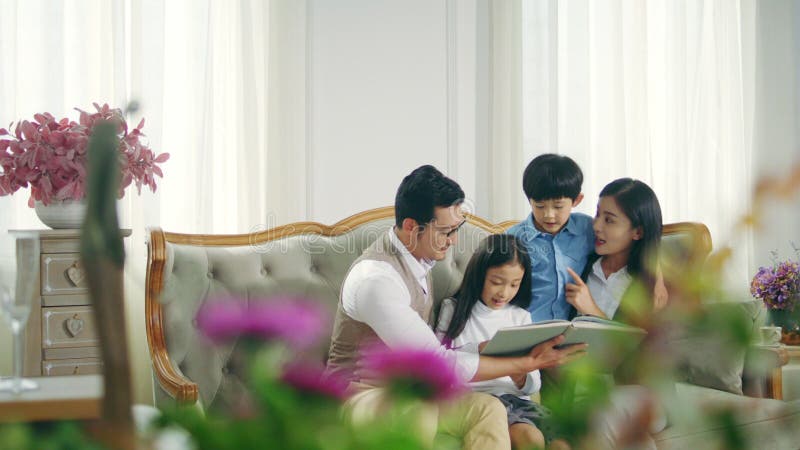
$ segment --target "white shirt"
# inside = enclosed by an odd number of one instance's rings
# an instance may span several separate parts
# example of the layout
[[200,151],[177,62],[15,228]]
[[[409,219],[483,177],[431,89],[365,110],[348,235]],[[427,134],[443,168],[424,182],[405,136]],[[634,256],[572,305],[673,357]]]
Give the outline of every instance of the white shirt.
[[[385,344],[391,348],[408,347],[428,349],[443,355],[453,363],[459,376],[466,382],[472,379],[477,372],[479,357],[476,353],[471,353],[446,349],[439,341],[430,327],[411,307],[411,296],[400,274],[388,262],[372,260],[363,260],[352,267],[343,284],[342,293],[343,310],[348,316],[369,326]],[[425,291],[427,291],[426,275],[433,266],[434,262],[417,260],[400,241],[394,232],[390,232],[390,240]],[[427,301],[431,302],[430,293],[426,293],[428,297]]]
[[[477,353],[479,343],[491,339],[499,329],[507,327],[531,324],[531,315],[527,310],[507,304],[503,309],[491,309],[479,300],[475,304],[461,334],[453,341],[452,346],[459,350]],[[506,376],[484,381],[470,383],[470,387],[474,390],[495,395],[510,394],[530,400],[529,394],[536,392],[541,388],[541,381],[539,371],[537,370],[528,374],[525,384],[520,390],[509,376]],[[454,314],[455,302],[451,297],[443,301],[436,330],[437,337],[442,340]]]
[[631,282],[633,278],[628,274],[626,266],[606,278],[601,265],[602,258],[599,258],[593,265],[586,283],[595,302],[599,309],[603,311],[607,318],[612,319],[618,308],[624,294]]

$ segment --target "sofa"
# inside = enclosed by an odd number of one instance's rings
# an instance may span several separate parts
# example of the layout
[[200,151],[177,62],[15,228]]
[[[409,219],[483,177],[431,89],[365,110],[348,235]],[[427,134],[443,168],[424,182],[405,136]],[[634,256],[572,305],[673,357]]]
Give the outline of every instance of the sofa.
[[[174,233],[155,228],[149,229],[145,308],[147,337],[152,363],[157,407],[180,404],[211,408],[242,388],[241,381],[230,365],[233,348],[210,347],[199,335],[194,318],[199,306],[207,299],[228,294],[246,299],[289,293],[311,298],[323,303],[331,312],[335,311],[341,285],[351,263],[382,233],[394,224],[394,207],[385,207],[356,214],[331,226],[310,222],[295,223],[253,233],[236,235],[207,235]],[[779,396],[779,386],[770,377],[782,363],[780,354],[768,351],[744,357],[738,367],[733,363],[733,389],[709,376],[702,366],[703,377],[692,371],[677,384],[677,399],[694,407],[689,411],[706,411],[729,406],[735,430],[755,448],[800,448],[800,433],[795,425],[800,418],[800,404],[760,397]],[[509,221],[496,224],[469,214],[457,241],[444,260],[436,264],[433,270],[435,307],[458,288],[466,264],[480,240],[490,233],[502,233],[516,222]],[[677,223],[664,226],[663,253],[684,260],[686,268],[698,266],[712,249],[710,234],[704,225],[695,223]],[[724,448],[719,426],[687,415],[654,437],[659,448]],[[757,370],[748,370],[746,362],[753,359],[760,361]],[[757,326],[758,310],[752,313],[753,327]]]

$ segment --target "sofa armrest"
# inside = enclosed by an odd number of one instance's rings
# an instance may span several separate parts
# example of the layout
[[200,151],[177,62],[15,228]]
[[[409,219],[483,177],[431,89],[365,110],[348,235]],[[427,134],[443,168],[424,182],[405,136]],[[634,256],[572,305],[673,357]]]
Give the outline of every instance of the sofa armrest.
[[773,347],[754,345],[749,348],[746,354],[745,363],[742,377],[744,394],[753,397],[782,400],[782,367],[788,363],[789,356],[785,347],[781,346]]
[[168,353],[164,334],[163,313],[158,299],[163,288],[163,271],[166,258],[166,242],[164,232],[159,228],[151,228],[148,243],[148,253],[145,300],[145,314],[147,337],[150,348],[152,365],[158,382],[167,394],[176,400],[180,404],[194,404],[198,398],[198,388],[197,384],[186,378],[172,362]]

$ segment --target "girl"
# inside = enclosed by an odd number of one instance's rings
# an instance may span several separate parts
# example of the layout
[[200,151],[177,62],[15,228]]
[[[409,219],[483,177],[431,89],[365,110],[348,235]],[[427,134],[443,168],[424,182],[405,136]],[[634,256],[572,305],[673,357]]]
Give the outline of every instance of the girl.
[[[530,257],[522,244],[516,237],[509,235],[490,235],[480,245],[468,263],[461,286],[453,298],[445,299],[442,304],[436,329],[437,337],[449,347],[469,351],[478,352],[481,343],[490,339],[498,329],[511,326],[531,324],[531,317],[527,309],[531,299]],[[544,418],[549,414],[546,409],[530,400],[530,394],[537,392],[541,385],[539,371],[470,383],[473,390],[494,395],[503,403],[508,412],[509,431],[513,448],[544,448],[546,433],[548,440],[552,437],[546,429],[542,429]]]
[[[610,183],[601,191],[593,226],[595,237],[594,253],[589,257],[584,275],[585,282],[573,271],[569,271],[575,282],[566,284],[566,299],[581,314],[589,314],[612,319],[619,315],[630,315],[646,309],[658,309],[663,305],[651,303],[652,307],[642,308],[640,296],[625,296],[626,292],[635,280],[643,284],[647,292],[652,292],[657,276],[653,269],[662,234],[662,219],[660,206],[654,191],[643,182],[628,178],[621,178]],[[623,298],[631,301],[620,307]],[[633,304],[638,299],[640,304]]]

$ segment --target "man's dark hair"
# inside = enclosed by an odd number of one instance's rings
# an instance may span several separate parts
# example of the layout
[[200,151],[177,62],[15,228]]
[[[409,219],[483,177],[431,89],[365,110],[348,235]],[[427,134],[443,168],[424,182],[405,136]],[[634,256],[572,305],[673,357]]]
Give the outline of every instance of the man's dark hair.
[[414,219],[419,225],[424,225],[433,220],[435,207],[448,207],[462,203],[465,195],[460,186],[431,165],[425,165],[416,169],[404,178],[398,188],[395,199],[395,212],[396,226],[401,227],[404,219],[409,218]]
[[523,175],[523,189],[528,199],[532,200],[541,201],[567,197],[574,201],[580,195],[583,179],[582,171],[575,161],[565,155],[551,154],[542,154],[533,159],[526,168]]

